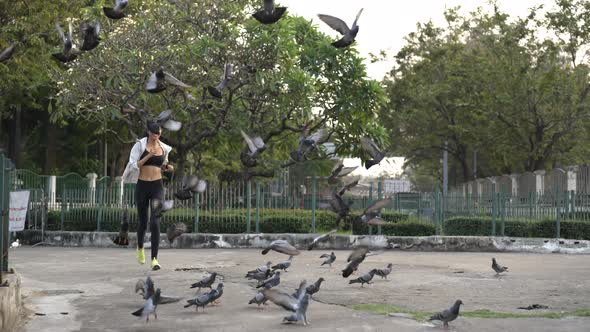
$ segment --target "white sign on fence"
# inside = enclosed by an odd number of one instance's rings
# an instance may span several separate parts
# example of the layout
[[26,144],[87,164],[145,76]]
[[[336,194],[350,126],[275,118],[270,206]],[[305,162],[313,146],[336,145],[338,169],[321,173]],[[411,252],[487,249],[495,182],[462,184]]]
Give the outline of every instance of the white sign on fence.
[[26,216],[29,198],[29,191],[17,191],[15,192],[10,192],[9,213],[9,232],[20,231],[24,230]]

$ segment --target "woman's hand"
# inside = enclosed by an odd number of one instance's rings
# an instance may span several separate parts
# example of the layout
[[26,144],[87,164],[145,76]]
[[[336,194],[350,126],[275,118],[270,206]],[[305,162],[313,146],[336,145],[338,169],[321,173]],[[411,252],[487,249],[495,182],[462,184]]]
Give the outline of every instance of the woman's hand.
[[173,166],[169,164],[166,164],[162,166],[162,170],[168,172],[174,172],[174,168]]

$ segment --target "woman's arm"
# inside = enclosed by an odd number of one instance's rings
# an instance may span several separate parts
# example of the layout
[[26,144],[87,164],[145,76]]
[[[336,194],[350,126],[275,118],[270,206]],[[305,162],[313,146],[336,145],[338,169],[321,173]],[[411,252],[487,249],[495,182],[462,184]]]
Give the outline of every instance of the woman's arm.
[[148,152],[148,153],[145,157],[138,161],[137,162],[138,167],[142,167],[145,163],[149,159],[153,156],[154,156],[154,153],[151,151],[147,150]]

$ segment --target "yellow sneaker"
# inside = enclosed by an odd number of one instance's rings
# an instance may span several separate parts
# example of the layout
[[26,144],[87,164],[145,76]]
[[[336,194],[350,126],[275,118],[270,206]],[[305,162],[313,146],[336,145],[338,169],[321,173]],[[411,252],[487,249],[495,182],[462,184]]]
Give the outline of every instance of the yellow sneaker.
[[137,248],[136,252],[136,256],[137,260],[140,264],[145,264],[145,258],[144,249],[142,248]]
[[151,264],[152,271],[153,270],[159,270],[161,268],[156,258],[153,258]]

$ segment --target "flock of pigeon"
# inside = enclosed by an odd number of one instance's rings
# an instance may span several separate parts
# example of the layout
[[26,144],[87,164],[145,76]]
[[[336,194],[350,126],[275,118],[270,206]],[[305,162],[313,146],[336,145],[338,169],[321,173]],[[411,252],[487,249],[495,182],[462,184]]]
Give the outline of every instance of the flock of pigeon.
[[[270,250],[290,256],[287,260],[274,265],[269,261],[265,264],[247,272],[245,278],[256,281],[256,294],[249,300],[248,304],[266,305],[269,301],[292,313],[283,318],[283,323],[296,323],[300,322],[304,325],[308,325],[307,310],[312,296],[318,292],[325,279],[321,278],[309,285],[306,280],[301,281],[299,287],[292,293],[277,288],[281,282],[281,271],[286,272],[291,266],[293,262],[293,257],[299,255],[300,251],[284,239],[272,241],[269,246],[262,250],[262,254],[266,255]],[[143,306],[132,314],[146,319],[146,323],[152,314],[157,318],[156,310],[158,305],[180,301],[181,298],[163,296],[160,289],[155,289],[152,279],[148,277],[146,281],[139,280],[135,287],[135,292],[140,293],[145,302]],[[199,307],[204,309],[208,305],[216,305],[223,294],[224,284],[219,282],[216,288],[212,288],[218,276],[217,272],[213,272],[197,282],[192,284],[189,288],[198,290],[196,297],[186,301],[185,309],[194,305],[197,312]],[[371,252],[367,246],[357,246],[347,258],[347,265],[342,271],[342,277],[347,278],[355,272],[367,256],[379,254],[381,252]],[[384,269],[373,269],[357,278],[349,280],[349,284],[371,284],[375,274],[385,280],[393,270],[393,264],[389,263]],[[448,327],[448,322],[455,320],[459,314],[460,306],[464,303],[459,299],[449,308],[431,316],[430,320],[438,320],[443,322],[445,328]],[[315,238],[306,249],[313,250],[318,243],[326,241],[334,231],[332,231]],[[337,256],[332,252],[319,257],[324,259],[320,266],[328,265],[330,269]],[[492,259],[492,269],[496,272],[496,276],[507,271],[508,267],[499,265],[494,257]],[[200,294],[201,288],[209,288],[209,292]]]

